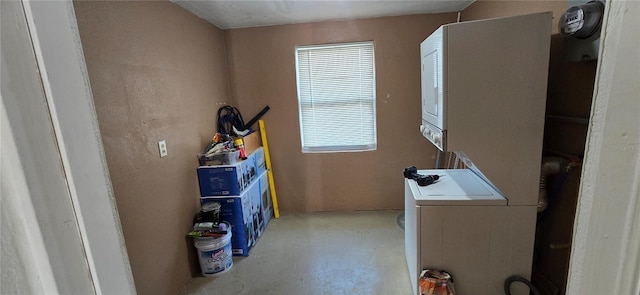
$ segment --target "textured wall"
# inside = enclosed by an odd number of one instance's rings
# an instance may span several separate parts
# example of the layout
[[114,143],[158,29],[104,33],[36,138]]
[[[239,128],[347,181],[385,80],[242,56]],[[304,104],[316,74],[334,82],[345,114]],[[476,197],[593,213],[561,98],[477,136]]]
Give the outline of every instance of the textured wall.
[[[228,103],[229,98],[223,32],[170,2],[94,2],[80,1],[74,3],[85,56],[109,168],[136,287],[139,294],[176,294],[191,275],[189,253],[193,253],[192,246],[185,236],[198,205],[198,191],[195,170],[197,163],[195,154],[201,150],[214,131],[215,112],[221,103]],[[159,157],[157,144],[158,140],[166,140],[169,156],[164,158]]]
[[461,14],[461,21],[484,19],[489,18],[511,16],[527,14],[539,12],[545,12],[549,11],[553,13],[554,22],[552,26],[552,34],[557,34],[558,32],[557,21],[567,8],[567,1],[541,1],[519,0],[505,1],[483,0],[477,0],[463,11]]
[[[316,23],[227,30],[226,36],[232,94],[245,117],[251,117],[267,104],[272,108],[263,118],[266,124],[280,209],[284,211],[328,211],[394,209],[403,208],[403,188],[402,171],[404,167],[412,165],[422,168],[434,168],[435,148],[420,135],[420,67],[419,44],[433,31],[442,24],[455,21],[456,13],[378,18],[350,21]],[[378,146],[376,151],[352,153],[327,153],[305,154],[301,152],[295,67],[295,45],[302,45],[358,41],[373,40],[375,44],[377,106],[377,132]]]

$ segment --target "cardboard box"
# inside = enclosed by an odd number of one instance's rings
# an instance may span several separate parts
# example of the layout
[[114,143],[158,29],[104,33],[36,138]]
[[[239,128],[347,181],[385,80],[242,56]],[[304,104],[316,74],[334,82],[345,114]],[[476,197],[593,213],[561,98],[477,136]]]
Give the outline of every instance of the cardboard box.
[[248,256],[255,245],[263,233],[272,215],[273,209],[270,202],[266,203],[268,207],[264,208],[264,197],[262,192],[261,181],[253,181],[240,196],[214,196],[201,198],[201,205],[211,202],[218,202],[221,206],[221,211],[220,218],[224,221],[229,222],[231,226],[232,235],[231,239],[233,256]]
[[257,148],[261,146],[261,136],[259,130],[257,130],[252,133],[248,135],[243,137],[243,141],[246,153],[248,155],[254,152]]
[[214,196],[239,195],[250,185],[251,181],[257,179],[257,175],[254,158],[250,158],[231,165],[201,166],[197,168],[198,179],[199,183],[201,196]]
[[264,171],[260,176],[258,181],[260,187],[262,206],[263,210],[263,214],[265,218],[265,222],[268,223],[268,222],[274,214],[272,203],[271,193],[269,185],[268,174]]
[[262,147],[258,147],[253,153],[251,156],[254,159],[256,172],[259,176],[260,175],[267,170],[266,167],[266,162],[264,148]]

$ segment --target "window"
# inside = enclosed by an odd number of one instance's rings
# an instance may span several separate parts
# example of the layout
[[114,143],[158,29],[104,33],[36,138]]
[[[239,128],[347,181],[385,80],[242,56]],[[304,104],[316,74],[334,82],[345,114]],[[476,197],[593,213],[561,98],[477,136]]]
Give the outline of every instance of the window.
[[351,43],[311,46],[300,46],[296,47],[297,84],[302,148],[303,152],[335,152],[376,150],[375,77],[374,52],[373,42]]

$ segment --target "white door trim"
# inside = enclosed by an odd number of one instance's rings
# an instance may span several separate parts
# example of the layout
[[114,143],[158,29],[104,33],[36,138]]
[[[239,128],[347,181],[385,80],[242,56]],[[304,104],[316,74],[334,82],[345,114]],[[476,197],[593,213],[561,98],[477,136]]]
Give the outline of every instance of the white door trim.
[[1,36],[0,53],[1,57],[0,154],[0,171],[1,215],[2,223],[0,271],[0,294],[96,294],[95,290],[68,185],[43,85],[22,1],[0,1]]
[[92,278],[97,294],[135,294],[134,284],[106,162],[81,44],[72,2],[68,0],[40,1],[24,0],[24,7],[44,87],[66,177]]
[[567,290],[567,294],[598,294],[636,295],[640,294],[640,189],[640,65],[640,20],[640,1],[608,1],[601,39],[600,52],[583,170],[575,222]]

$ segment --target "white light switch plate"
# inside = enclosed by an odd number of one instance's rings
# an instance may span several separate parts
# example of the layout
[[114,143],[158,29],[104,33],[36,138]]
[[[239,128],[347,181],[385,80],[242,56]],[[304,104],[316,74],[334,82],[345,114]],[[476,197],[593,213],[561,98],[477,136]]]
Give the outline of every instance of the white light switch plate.
[[160,157],[166,157],[168,154],[167,148],[165,140],[163,140],[158,142],[158,146],[160,155]]

